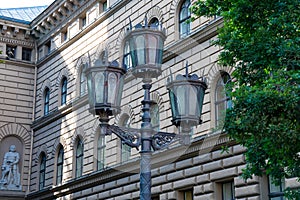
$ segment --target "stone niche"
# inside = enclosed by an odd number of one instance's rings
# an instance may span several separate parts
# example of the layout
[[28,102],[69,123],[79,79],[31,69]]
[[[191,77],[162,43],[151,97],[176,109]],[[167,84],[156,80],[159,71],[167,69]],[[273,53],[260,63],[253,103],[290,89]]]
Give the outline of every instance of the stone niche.
[[[7,190],[22,191],[22,185],[23,176],[22,178],[23,164],[24,146],[22,141],[16,136],[5,136],[0,142],[0,164],[1,168],[0,179],[0,190]],[[6,183],[3,179],[2,181],[3,175],[3,171],[4,157],[6,153],[10,151],[10,147],[13,145],[16,147],[15,150],[19,155],[19,161],[16,167],[19,174],[18,178],[19,180],[19,185],[16,185],[12,183]],[[12,179],[15,178],[10,176],[11,180]]]

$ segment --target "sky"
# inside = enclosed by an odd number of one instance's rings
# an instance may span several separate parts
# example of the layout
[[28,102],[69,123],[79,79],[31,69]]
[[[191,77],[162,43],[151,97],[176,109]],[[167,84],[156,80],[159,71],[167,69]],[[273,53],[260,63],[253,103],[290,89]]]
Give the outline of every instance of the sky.
[[0,7],[0,9],[12,8],[27,7],[40,6],[49,5],[55,0],[1,0]]

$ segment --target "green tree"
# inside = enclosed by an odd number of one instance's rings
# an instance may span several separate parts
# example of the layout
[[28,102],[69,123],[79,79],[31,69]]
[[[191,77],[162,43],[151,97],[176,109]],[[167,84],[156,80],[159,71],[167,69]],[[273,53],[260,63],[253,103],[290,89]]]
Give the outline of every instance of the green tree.
[[[235,67],[232,84],[227,88],[231,96],[234,106],[227,111],[224,127],[230,137],[247,148],[246,157],[246,167],[243,171],[243,176],[246,180],[254,175],[260,176],[264,173],[273,177],[275,184],[279,184],[280,180],[287,177],[300,177],[300,72],[300,4],[299,0],[215,0],[198,0],[193,5],[191,9],[195,16],[219,16],[223,18],[224,22],[218,33],[218,39],[214,41],[216,45],[220,45],[224,48],[219,58],[220,65]],[[289,198],[300,199],[300,191],[293,191],[293,195],[285,194]]]

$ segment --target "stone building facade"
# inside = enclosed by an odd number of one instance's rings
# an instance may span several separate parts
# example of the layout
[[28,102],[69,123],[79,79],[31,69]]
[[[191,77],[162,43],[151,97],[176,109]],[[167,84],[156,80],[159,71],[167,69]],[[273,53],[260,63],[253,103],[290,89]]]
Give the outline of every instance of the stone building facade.
[[[217,37],[217,29],[222,26],[222,19],[218,17],[197,19],[190,24],[183,22],[191,16],[187,8],[192,3],[187,0],[147,0],[57,0],[28,23],[0,18],[2,61],[0,65],[0,160],[12,144],[16,145],[20,158],[18,165],[21,173],[21,187],[13,191],[4,187],[0,188],[0,199],[78,199],[83,200],[106,199],[120,200],[129,199],[139,199],[139,151],[123,144],[115,135],[103,137],[100,133],[98,120],[89,112],[85,73],[86,67],[91,67],[94,60],[103,56],[103,52],[108,52],[108,60],[117,60],[121,65],[128,64],[122,100],[122,111],[110,123],[139,129],[141,122],[141,101],[143,97],[142,83],[140,79],[135,79],[131,73],[130,64],[123,56],[126,52],[123,41],[125,29],[131,20],[133,25],[146,22],[151,23],[161,22],[167,31],[161,76],[152,81],[151,98],[153,102],[152,115],[152,125],[157,130],[168,132],[180,132],[171,123],[171,113],[168,94],[165,85],[168,77],[184,73],[187,60],[190,73],[206,77],[208,83],[203,106],[201,124],[193,129],[191,136],[191,145],[185,146],[175,143],[166,149],[153,152],[152,165],[152,199],[201,200],[213,199],[218,200],[234,199],[261,200],[270,199],[281,193],[282,189],[273,187],[267,177],[254,177],[246,182],[240,178],[241,171],[245,164],[244,148],[229,139],[221,130],[225,107],[230,106],[230,101],[222,91],[233,69],[221,67],[217,63],[219,52],[223,49],[210,43]],[[283,187],[299,187],[294,178],[284,181]],[[13,46],[16,50],[12,58],[7,52]],[[221,152],[224,145],[228,146],[228,152]]]

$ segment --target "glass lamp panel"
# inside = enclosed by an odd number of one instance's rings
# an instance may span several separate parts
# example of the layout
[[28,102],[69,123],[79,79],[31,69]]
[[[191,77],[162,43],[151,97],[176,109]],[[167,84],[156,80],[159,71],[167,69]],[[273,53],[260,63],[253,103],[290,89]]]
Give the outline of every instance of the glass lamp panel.
[[201,116],[203,103],[204,99],[205,92],[202,87],[198,86],[197,89],[197,93],[198,107],[199,117]]
[[188,110],[189,114],[189,115],[193,115],[201,117],[200,116],[199,109],[199,105],[197,99],[198,99],[197,92],[197,88],[194,86],[191,85],[186,87],[190,88],[189,89],[189,94],[186,96],[189,102],[188,104],[189,108]]
[[118,106],[120,106],[121,102],[123,89],[124,81],[124,76],[120,76],[118,82],[119,80],[119,87],[117,93],[118,97],[117,95],[116,104]]
[[177,104],[174,92],[170,89],[169,91],[169,95],[171,106],[172,115],[174,118],[177,114],[178,116],[177,109]]
[[95,98],[94,94],[95,94],[93,78],[92,73],[90,73],[87,78],[88,92],[89,98],[89,102],[91,106],[92,104],[92,107],[95,103]]
[[117,77],[115,73],[109,73],[108,78],[108,103],[115,104],[116,100],[117,84]]
[[141,36],[137,36],[136,39],[135,43],[136,45],[137,60],[137,64],[140,65],[144,65],[145,63],[145,39],[143,35]]
[[178,86],[178,88],[176,90],[177,104],[178,110],[178,114],[181,115],[185,115],[185,109],[186,111],[185,107],[186,103],[185,91],[185,87],[183,86]]
[[148,42],[147,40],[148,44],[148,63],[151,64],[155,64],[157,62],[156,59],[157,51],[156,53],[157,45],[157,38],[151,35],[147,35],[148,37],[147,36]]
[[95,94],[96,102],[94,103],[104,103],[104,84],[105,78],[103,73],[102,72],[98,72],[94,77],[95,85],[95,92],[94,90]]

